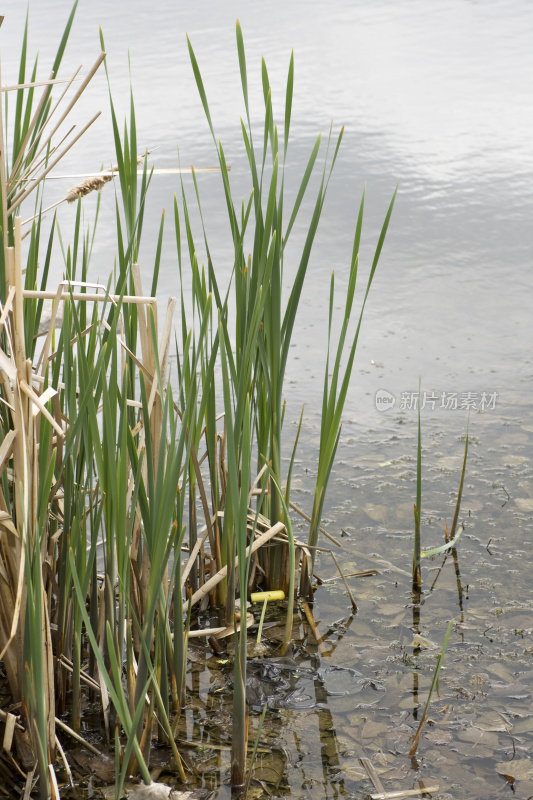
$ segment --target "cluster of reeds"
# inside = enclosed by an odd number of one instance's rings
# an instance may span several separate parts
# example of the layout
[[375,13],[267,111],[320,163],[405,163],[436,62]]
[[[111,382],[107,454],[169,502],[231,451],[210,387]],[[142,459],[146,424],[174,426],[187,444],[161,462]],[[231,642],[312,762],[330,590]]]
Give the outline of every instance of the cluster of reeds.
[[[99,697],[106,737],[115,745],[117,798],[129,773],[136,772],[149,784],[150,745],[157,736],[170,746],[180,780],[187,779],[175,741],[174,725],[184,705],[188,638],[198,607],[223,608],[222,634],[234,634],[234,677],[232,785],[245,785],[247,730],[245,695],[249,590],[258,586],[286,591],[285,646],[290,640],[298,570],[303,594],[311,593],[312,564],[364,308],[389,222],[394,196],[381,231],[354,334],[350,335],[364,206],[359,207],[341,332],[336,344],[332,343],[334,282],[332,275],[319,461],[308,543],[295,543],[289,511],[292,459],[288,474],[282,474],[284,377],[301,294],[330,178],[343,136],[329,137],[312,212],[290,291],[284,296],[284,253],[321,151],[320,136],[313,147],[293,207],[286,212],[284,189],[292,104],[294,64],[291,56],[287,82],[282,143],[278,137],[266,64],[262,66],[265,114],[261,148],[255,148],[248,108],[247,72],[241,28],[237,23],[237,46],[246,115],[242,133],[250,170],[250,194],[243,204],[234,202],[225,152],[217,141],[198,64],[189,42],[193,71],[218,156],[233,243],[234,261],[230,286],[220,287],[205,229],[206,266],[199,265],[190,217],[201,210],[196,172],[192,173],[197,208],[192,210],[183,181],[175,209],[180,321],[176,338],[178,372],[172,388],[168,376],[176,301],[171,299],[161,326],[156,299],[164,220],[158,233],[151,291],[144,296],[137,262],[150,174],[145,158],[140,170],[133,98],[129,121],[121,135],[111,99],[116,158],[116,269],[105,288],[87,282],[94,230],[82,231],[81,197],[105,181],[77,187],[65,199],[79,199],[72,242],[65,252],[65,279],[52,293],[47,286],[56,228],[55,216],[48,228],[43,207],[43,180],[87,126],[56,142],[61,126],[103,59],[103,52],[70,100],[74,75],[54,105],[52,94],[75,11],[73,7],[48,82],[38,85],[36,65],[27,81],[27,25],[24,37],[15,105],[13,133],[8,152],[1,122],[0,386],[0,659],[4,661],[13,705],[0,715],[4,731],[3,746],[29,787],[37,776],[42,797],[59,796],[54,765],[59,754],[69,772],[56,728],[75,737],[80,729],[85,701]],[[44,343],[37,338],[45,299],[52,298],[52,313]],[[192,269],[192,318],[182,291],[184,269]],[[33,199],[34,215],[23,223],[21,203]],[[61,304],[62,324],[56,327]]]

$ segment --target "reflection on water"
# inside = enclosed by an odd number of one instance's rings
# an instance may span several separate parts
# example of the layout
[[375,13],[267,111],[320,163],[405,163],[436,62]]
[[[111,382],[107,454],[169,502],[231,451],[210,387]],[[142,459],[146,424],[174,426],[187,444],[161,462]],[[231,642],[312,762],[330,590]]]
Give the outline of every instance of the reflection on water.
[[[177,144],[183,164],[212,165],[216,157],[192,79],[183,35],[190,33],[204,76],[215,126],[230,160],[235,195],[249,193],[238,119],[242,112],[233,24],[240,15],[248,53],[253,118],[261,117],[260,55],[267,57],[277,116],[282,116],[284,79],[291,47],[295,49],[296,71],[293,137],[288,159],[288,193],[294,192],[316,133],[346,123],[344,142],[314,253],[289,369],[287,431],[291,441],[302,401],[307,403],[305,429],[294,479],[296,503],[306,508],[313,479],[326,319],[323,288],[333,267],[341,293],[360,193],[368,183],[362,271],[367,269],[384,211],[397,181],[400,187],[390,231],[370,300],[327,508],[327,526],[343,539],[343,570],[379,569],[379,575],[354,582],[359,612],[349,619],[351,603],[337,583],[324,583],[315,596],[314,614],[326,644],[322,656],[303,616],[296,621],[295,638],[303,672],[286,678],[284,691],[305,694],[309,708],[272,702],[260,738],[254,791],[282,797],[357,797],[372,788],[358,758],[368,755],[387,790],[440,784],[440,798],[484,800],[505,789],[503,774],[515,777],[523,797],[533,795],[533,777],[526,764],[531,749],[532,589],[528,574],[533,528],[531,299],[533,121],[531,38],[533,7],[528,0],[495,0],[491,2],[396,0],[252,4],[207,2],[182,4],[161,0],[156,7],[134,0],[127,7],[98,0],[80,5],[67,65],[91,64],[99,48],[97,30],[103,25],[114,94],[120,116],[127,106],[127,47],[131,48],[139,143],[152,147],[155,166],[177,166]],[[428,392],[498,393],[496,408],[470,416],[471,441],[462,513],[466,526],[457,551],[424,564],[422,597],[412,598],[410,582],[417,412],[399,407],[401,394],[417,390],[419,374]],[[191,664],[184,738],[198,745],[188,758],[199,782],[228,797],[228,702],[222,666],[204,654]],[[426,547],[443,543],[444,518],[451,519],[459,477],[467,412],[425,409],[423,416],[423,533]],[[198,177],[217,274],[229,274],[233,244],[222,215],[223,196],[216,176]],[[66,8],[61,0],[30,6],[30,40],[40,48],[40,64],[48,64]],[[96,169],[115,160],[107,111],[66,165],[74,172]],[[8,0],[1,34],[3,83],[14,81],[25,6]],[[416,763],[407,756],[449,618],[456,621]],[[106,279],[114,260],[112,191],[103,192],[100,231],[94,250],[93,276]],[[171,209],[176,179],[162,176],[152,183],[144,230],[158,230],[161,208]],[[335,695],[319,673],[330,668],[347,677],[355,670],[369,682],[360,694]],[[172,229],[167,227],[161,270],[161,299],[178,291]],[[103,74],[79,105],[80,122],[108,102]],[[145,241],[140,264],[150,284],[156,235]],[[395,395],[396,406],[383,413],[374,404],[378,389]],[[323,553],[316,568],[323,579],[336,576],[332,560]],[[68,238],[75,211],[69,206],[59,210],[63,235]],[[69,185],[57,181],[49,185],[50,202],[62,196]],[[254,739],[258,718],[252,711],[250,741]],[[57,252],[56,275],[63,268]]]

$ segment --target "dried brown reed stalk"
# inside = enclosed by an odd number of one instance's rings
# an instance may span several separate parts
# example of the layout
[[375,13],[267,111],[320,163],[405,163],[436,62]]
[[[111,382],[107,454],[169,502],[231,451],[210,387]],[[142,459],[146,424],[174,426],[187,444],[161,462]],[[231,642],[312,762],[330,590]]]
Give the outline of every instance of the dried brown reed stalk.
[[[31,194],[95,119],[97,115],[74,136],[69,132],[50,160],[41,155],[50,147],[53,153],[52,136],[68,115],[103,60],[101,55],[49,135],[42,135],[50,117],[42,114],[50,99],[50,85],[45,86],[36,110],[25,131],[8,181],[4,140],[3,101],[0,105],[0,222],[5,281],[0,293],[7,300],[0,312],[0,393],[7,412],[3,414],[1,427],[0,470],[4,477],[0,491],[0,658],[4,662],[13,703],[21,709],[22,725],[8,717],[7,725],[15,741],[19,760],[23,767],[29,769],[38,763],[42,795],[58,789],[53,766],[57,742],[55,727],[54,656],[52,647],[51,608],[52,591],[47,534],[39,529],[40,480],[39,462],[46,446],[49,463],[54,461],[56,444],[65,437],[62,416],[51,414],[45,405],[56,392],[34,384],[35,368],[26,352],[23,289],[22,243],[22,223],[18,211],[22,202]],[[45,417],[54,432],[51,438],[41,442],[41,422]],[[10,234],[9,216],[14,219]],[[35,141],[42,149],[36,153]],[[28,652],[28,637],[32,646]],[[30,575],[36,577],[34,586]]]
[[[211,592],[227,575],[228,567],[224,566],[191,596],[191,605],[194,605]],[[254,553],[260,548],[267,544],[274,536],[278,536],[286,530],[285,526],[281,521],[272,526],[267,531],[257,537],[251,545],[249,545],[246,551],[247,556]],[[235,560],[235,566],[239,565],[237,557]]]
[[[74,138],[70,138],[75,129],[74,125],[60,143],[64,145],[64,149],[49,163],[44,171],[37,177],[30,180],[42,163],[44,155],[52,144],[52,140],[62,124],[67,118],[92,79],[105,58],[105,53],[100,53],[94,64],[78,88],[73,98],[68,102],[59,119],[54,126],[51,131],[42,136],[65,96],[66,92],[78,74],[79,68],[67,84],[66,88],[44,122],[42,122],[41,111],[49,97],[49,85],[45,86],[35,113],[30,123],[8,182],[6,184],[11,197],[9,213],[17,207],[37,186],[100,115],[100,111],[90,120]],[[27,159],[26,154],[29,143],[39,124],[41,122],[40,134],[42,138],[37,152],[32,153],[30,161],[26,163]],[[17,185],[24,188],[17,193],[16,189]]]
[[[23,681],[28,668],[23,658],[23,639],[28,586],[23,578],[28,568],[28,559],[38,557],[39,537],[36,529],[38,517],[38,464],[40,417],[43,412],[61,438],[64,434],[61,424],[52,417],[32,386],[32,366],[25,353],[22,285],[21,220],[16,216],[14,230],[14,247],[6,247],[7,282],[16,291],[7,293],[12,298],[10,312],[4,319],[4,330],[7,349],[2,349],[0,359],[3,367],[1,377],[4,396],[10,399],[12,428],[5,432],[3,462],[4,468],[10,455],[13,465],[11,482],[15,516],[8,514],[10,503],[0,494],[0,505],[3,512],[0,522],[0,587],[2,611],[0,618],[0,657],[4,659],[10,687],[15,702],[22,701],[31,709],[24,692]],[[35,645],[44,649],[40,656],[43,669],[40,690],[44,691],[44,710],[46,717],[48,751],[47,764],[53,763],[55,747],[55,710],[53,668],[52,637],[44,585],[35,587],[35,591],[43,593],[41,642]],[[28,719],[29,724],[24,732],[17,731],[17,747],[25,765],[30,767],[34,760],[33,754],[39,751],[40,736],[35,719]]]

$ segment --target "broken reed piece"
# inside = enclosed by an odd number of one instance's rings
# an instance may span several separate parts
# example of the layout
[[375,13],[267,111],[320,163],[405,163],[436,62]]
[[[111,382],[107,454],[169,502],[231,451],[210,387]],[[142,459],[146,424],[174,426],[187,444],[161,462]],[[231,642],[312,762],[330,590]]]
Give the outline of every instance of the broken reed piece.
[[[300,508],[296,504],[291,501],[289,504],[290,508],[297,512],[300,516],[308,522],[311,523],[311,517],[307,514]],[[320,527],[320,532],[329,540],[333,543],[339,548],[342,549],[342,544],[322,527]]]
[[406,790],[400,790],[388,792],[382,792],[370,795],[371,800],[401,800],[401,798],[421,796],[420,797],[439,791],[439,786],[435,785],[422,788]]
[[[201,587],[192,595],[191,604],[194,605],[206,595],[227,576],[227,566],[225,566],[213,576]],[[276,535],[286,530],[285,526],[282,522],[278,522],[267,531],[255,539],[252,545],[249,545],[246,550],[246,557],[253,553]],[[238,564],[238,557],[235,558],[235,568]]]
[[[381,574],[378,569],[369,569],[352,573],[344,574],[344,578],[359,578],[368,577]],[[342,576],[340,575],[329,577],[320,580],[320,585],[324,585],[330,583],[337,582]]]
[[[70,286],[79,284],[73,284],[69,281],[63,281],[66,290],[59,296],[58,300],[65,301],[71,299],[75,301],[98,302],[105,302],[109,301],[115,305],[119,303],[124,304],[146,305],[157,306],[157,298],[150,296],[126,295],[118,295],[105,293],[89,292],[74,292],[70,291]],[[56,298],[57,292],[42,290],[38,290],[24,289],[22,293],[23,297],[35,299],[52,300]]]
[[[235,634],[235,632],[239,632],[241,628],[241,622],[239,621],[235,626],[234,624],[224,627],[210,628],[191,630],[188,631],[188,638],[213,637],[216,641]],[[255,620],[252,614],[248,613],[246,617],[246,628],[250,628],[255,624]]]
[[334,551],[330,551],[331,556],[333,560],[345,587],[351,602],[353,612],[357,612],[358,608],[352,592],[347,581],[345,576],[333,552]]
[[326,655],[328,651],[324,644],[323,639],[318,630],[318,627],[315,621],[310,607],[307,601],[303,598],[301,598],[300,603],[306,617],[308,623],[316,640],[320,654],[322,655]]
[[370,759],[366,757],[359,757],[359,761],[373,785],[377,790],[380,794],[380,796],[385,796],[386,792],[384,787]]

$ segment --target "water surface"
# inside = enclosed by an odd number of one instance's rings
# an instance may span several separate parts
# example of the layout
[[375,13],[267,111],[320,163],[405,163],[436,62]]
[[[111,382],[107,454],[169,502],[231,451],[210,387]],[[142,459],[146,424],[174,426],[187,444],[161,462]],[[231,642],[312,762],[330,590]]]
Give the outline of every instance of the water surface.
[[[412,788],[421,779],[440,785],[440,797],[485,799],[505,790],[507,774],[531,752],[531,561],[533,476],[531,471],[533,366],[531,352],[533,111],[532,6],[527,0],[471,2],[465,0],[374,2],[217,3],[210,0],[176,8],[174,2],[113,4],[81,2],[64,72],[81,63],[87,68],[99,51],[98,26],[103,26],[112,85],[119,118],[128,110],[128,47],[140,145],[154,148],[154,166],[178,166],[177,147],[183,164],[212,165],[217,160],[190,70],[185,38],[188,32],[202,70],[217,134],[224,143],[236,196],[249,192],[239,124],[243,109],[234,41],[235,18],[240,17],[246,41],[253,120],[261,120],[260,56],[267,59],[278,119],[283,114],[283,89],[291,47],[295,53],[296,74],[292,137],[288,160],[288,191],[294,193],[316,134],[345,125],[344,141],[313,255],[288,374],[287,454],[301,403],[307,402],[305,430],[295,477],[296,501],[309,506],[316,452],[329,275],[335,269],[341,302],[359,198],[366,185],[366,214],[361,270],[368,271],[380,225],[394,188],[399,185],[396,207],[370,301],[347,405],[342,440],[326,508],[326,526],[343,541],[345,570],[379,567],[380,575],[355,583],[359,612],[350,620],[348,600],[336,583],[318,590],[314,612],[331,651],[319,661],[374,674],[386,691],[376,694],[376,703],[344,708],[323,698],[319,709],[277,711],[269,730],[283,753],[277,796],[360,797],[368,788],[357,758],[366,753],[381,771],[387,790]],[[408,576],[415,486],[416,413],[413,398],[420,375],[425,393],[423,529],[426,547],[441,543],[444,520],[452,518],[469,407],[471,444],[462,515],[466,526],[456,557],[427,563],[419,618],[414,619]],[[86,172],[114,162],[104,74],[100,74],[78,107],[80,122],[101,107],[103,115],[63,169]],[[456,620],[428,736],[421,741],[418,765],[405,756],[430,682],[437,652],[413,646],[413,628],[440,646],[449,618]],[[217,274],[229,275],[233,253],[218,178],[209,174],[199,181]],[[146,284],[150,283],[160,209],[171,210],[177,178],[160,176],[152,182],[141,263]],[[40,49],[40,64],[49,64],[66,6],[63,2],[30,3],[30,42]],[[1,32],[3,83],[14,82],[25,8],[10,0]],[[104,192],[101,226],[93,261],[94,277],[106,278],[114,260],[113,194]],[[167,225],[160,284],[162,300],[179,291],[171,225]],[[533,794],[532,777],[522,763],[516,785],[524,797]],[[212,679],[206,671],[202,682],[190,686],[206,704]],[[62,207],[59,220],[66,236],[73,223],[75,209]],[[395,403],[386,413],[375,406],[379,390],[390,393]],[[334,577],[335,568],[326,554],[317,565],[322,578]],[[215,785],[227,779],[228,761],[219,756]],[[50,200],[60,197],[72,182],[50,185]],[[309,649],[316,646],[302,621],[299,641]],[[293,234],[295,253],[305,231],[302,224]]]

